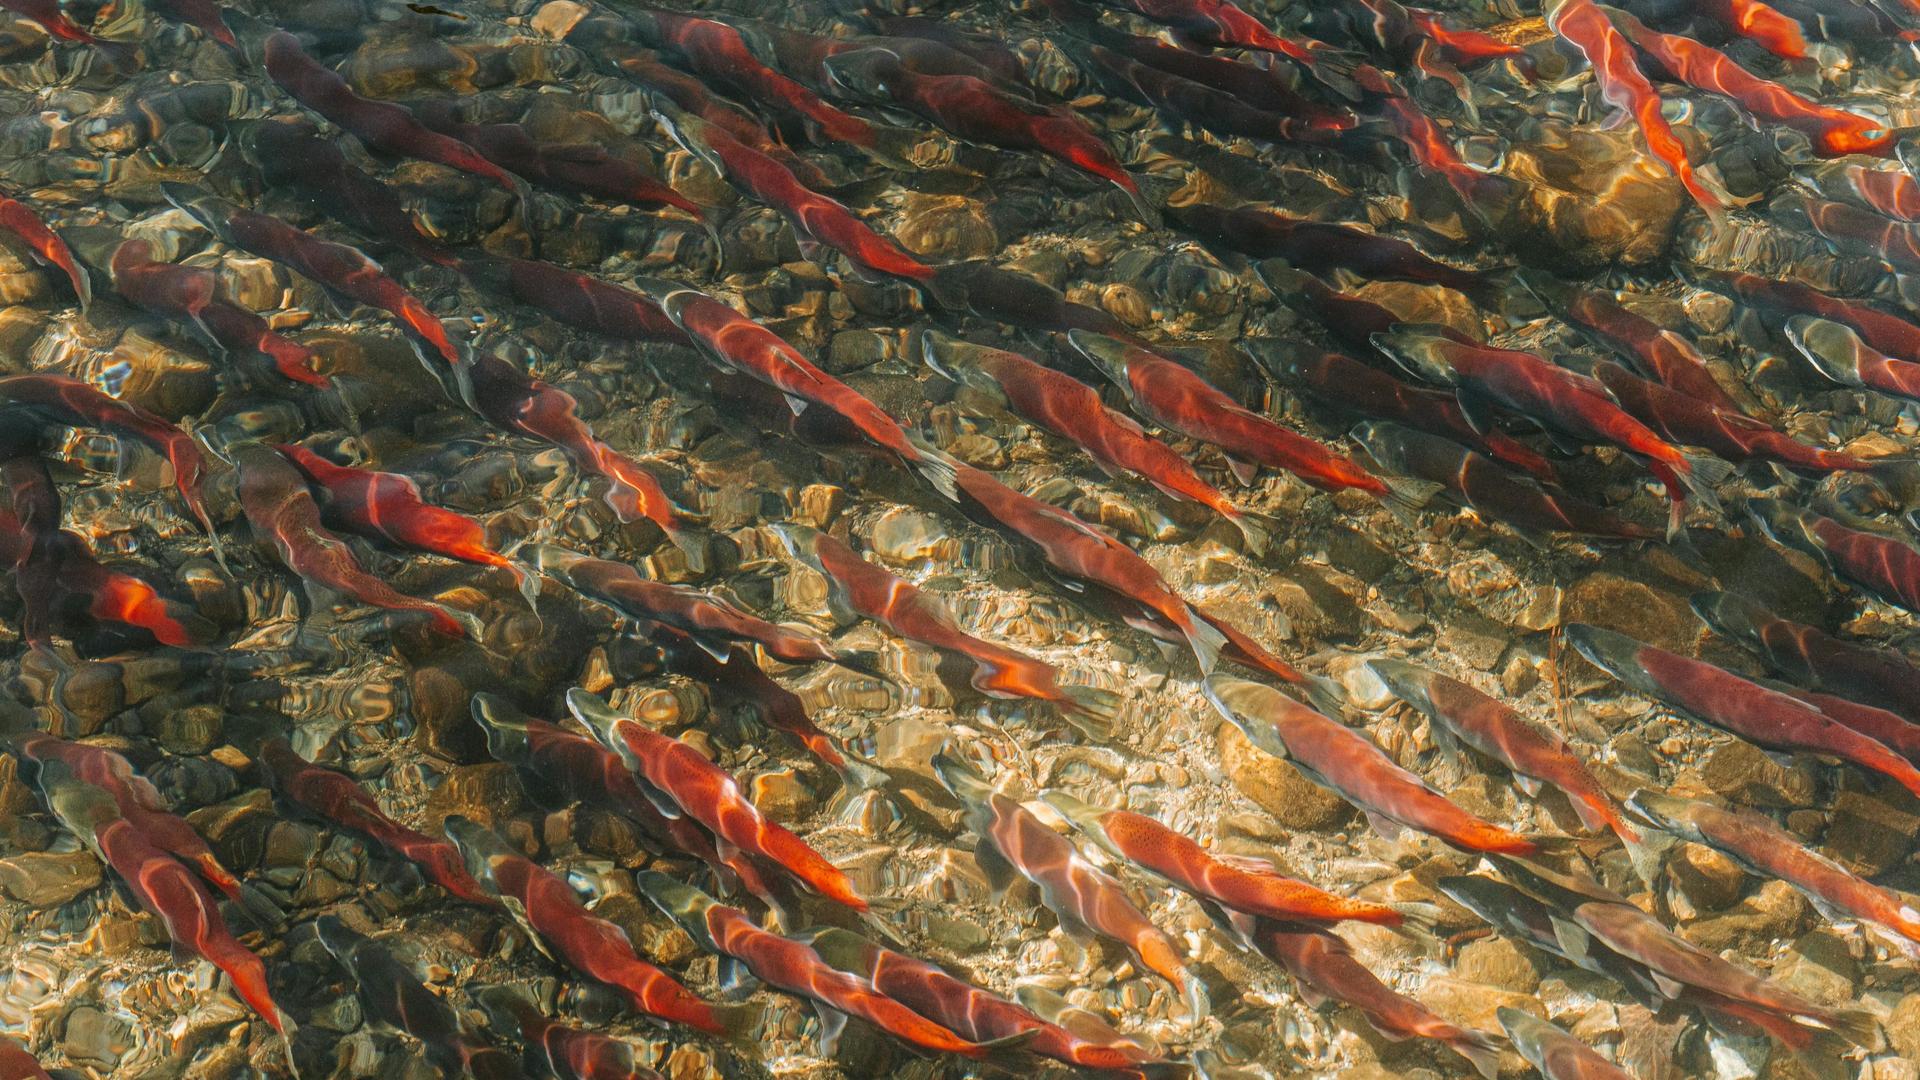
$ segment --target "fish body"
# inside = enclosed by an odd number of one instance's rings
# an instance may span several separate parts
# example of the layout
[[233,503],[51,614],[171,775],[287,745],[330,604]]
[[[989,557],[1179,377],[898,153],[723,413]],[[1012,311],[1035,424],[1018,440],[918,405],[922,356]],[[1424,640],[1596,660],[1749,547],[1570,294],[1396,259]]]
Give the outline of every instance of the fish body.
[[1357,127],[1358,119],[1350,109],[1328,104],[1294,90],[1273,71],[1223,56],[1210,55],[1168,45],[1158,39],[1120,32],[1095,21],[1082,27],[1100,46],[1121,57],[1220,92],[1258,111],[1287,117],[1314,130],[1330,135]]
[[1588,60],[1601,93],[1607,102],[1635,119],[1651,152],[1675,175],[1697,203],[1713,218],[1724,216],[1723,200],[1696,176],[1685,149],[1663,116],[1661,98],[1635,61],[1633,46],[1604,10],[1592,0],[1550,0],[1543,9],[1550,28]]
[[563,1024],[547,1017],[524,992],[514,988],[490,985],[469,993],[487,1014],[493,1027],[516,1035],[525,1045],[524,1057],[546,1070],[556,1080],[661,1080],[661,1074],[639,1063],[639,1053],[633,1044],[587,1029]]
[[1814,850],[1764,816],[1752,811],[1671,797],[1654,791],[1640,791],[1628,800],[1636,812],[1667,832],[1719,850],[1758,875],[1785,881],[1806,893],[1817,905],[1839,917],[1860,918],[1891,931],[1903,940],[1901,946],[1911,954],[1920,940],[1920,915],[1910,899],[1866,881]]
[[194,26],[218,43],[230,50],[238,51],[239,44],[231,28],[227,23],[221,6],[213,0],[150,0],[152,7],[168,19]]
[[869,982],[831,967],[807,943],[763,930],[740,910],[717,903],[694,888],[650,869],[636,875],[641,892],[704,947],[738,961],[769,986],[809,999],[826,1008],[867,1020],[886,1033],[924,1050],[955,1053],[970,1057],[983,1057],[990,1048],[967,1040],[875,990]]
[[1704,286],[1774,314],[1789,316],[1804,314],[1839,323],[1853,329],[1866,344],[1890,357],[1920,364],[1920,326],[1861,302],[1832,296],[1798,281],[1778,280],[1740,272],[1689,269],[1688,275]]
[[1888,747],[1834,721],[1810,705],[1747,680],[1724,669],[1675,654],[1593,626],[1576,623],[1568,629],[1568,638],[1582,654],[1635,689],[1770,750],[1831,755],[1892,778],[1910,791],[1920,794],[1920,771]]
[[1788,320],[1785,333],[1789,341],[1819,374],[1839,384],[1873,390],[1910,400],[1920,400],[1920,363],[1891,357],[1867,343],[1855,328],[1838,321],[1798,314]]
[[1753,1009],[1788,1018],[1799,1025],[1825,1029],[1856,1043],[1870,1042],[1876,1024],[1868,1013],[1852,1008],[1833,1009],[1819,1006],[1748,970],[1685,941],[1631,904],[1590,901],[1573,909],[1571,922],[1579,929],[1562,931],[1563,938],[1578,938],[1582,932],[1616,952],[1649,968],[1666,987],[1694,987]]
[[327,914],[316,920],[317,938],[351,978],[351,987],[373,1023],[409,1034],[423,1045],[428,1059],[451,1075],[471,1077],[475,1080],[525,1080],[526,1074],[512,1056],[487,1044],[454,1007],[420,981],[403,962],[378,941],[353,932],[338,916]]
[[1838,471],[1870,471],[1872,462],[1802,443],[1743,413],[1729,411],[1673,389],[1664,384],[1644,379],[1607,360],[1583,365],[1625,411],[1671,442],[1704,448],[1727,462],[1769,461],[1816,476]]
[[580,471],[606,479],[610,486],[603,498],[622,522],[649,520],[678,541],[683,537],[685,525],[669,496],[650,472],[597,437],[588,424],[578,416],[578,401],[565,391],[529,375],[499,357],[489,355],[476,358],[471,368],[470,385],[477,412],[497,427],[557,446]]
[[1766,534],[1777,542],[1815,557],[1840,577],[1883,600],[1913,611],[1920,611],[1920,551],[1899,539],[1853,529],[1826,517],[1771,499],[1749,500],[1749,510]]
[[175,486],[191,512],[213,541],[216,555],[220,552],[217,533],[207,512],[201,486],[206,469],[204,456],[191,436],[163,418],[133,404],[114,399],[76,378],[48,373],[0,376],[0,401],[16,404],[47,422],[74,427],[92,428],[120,437],[131,438],[164,455],[173,469]]
[[31,20],[42,28],[53,39],[107,49],[118,47],[117,43],[101,38],[82,27],[66,14],[58,0],[3,0],[0,7]]
[[1120,882],[1091,863],[1070,840],[1051,829],[1020,804],[990,788],[985,779],[967,765],[943,753],[934,756],[935,769],[943,784],[966,805],[968,824],[990,848],[984,867],[1007,866],[1038,887],[1042,904],[1080,935],[1098,934],[1122,943],[1142,966],[1160,976],[1184,994],[1196,1018],[1207,1012],[1203,986],[1186,966],[1179,948],[1132,903]]
[[434,162],[481,178],[513,194],[525,204],[526,182],[494,164],[469,145],[429,129],[402,105],[366,98],[354,92],[345,79],[310,56],[292,34],[278,31],[266,39],[262,56],[268,77],[302,105],[361,139],[368,147],[393,156]]
[[1497,59],[1525,57],[1525,48],[1480,31],[1458,26],[1451,20],[1432,11],[1403,5],[1393,0],[1351,0],[1352,6],[1365,13],[1367,27],[1381,44],[1412,62],[1422,45],[1430,42],[1450,64],[1471,66]]
[[1122,1070],[1156,1060],[1156,1056],[1126,1042],[1103,1043],[1090,1040],[1044,1019],[1027,1008],[969,984],[920,959],[877,945],[848,930],[828,928],[806,934],[804,941],[831,966],[868,981],[875,990],[963,1037],[978,1043],[1001,1043],[1016,1040],[1022,1050],[1083,1068]]
[[1388,926],[1401,925],[1405,914],[1391,906],[1340,897],[1279,873],[1257,860],[1231,860],[1214,856],[1195,841],[1152,818],[1124,810],[1094,808],[1061,792],[1049,791],[1042,797],[1107,851],[1166,880],[1190,894],[1244,914],[1287,922],[1332,923],[1349,920]]
[[845,776],[858,771],[839,750],[832,737],[812,722],[800,697],[771,678],[746,653],[735,651],[720,659],[683,632],[662,626],[655,628],[653,639],[662,646],[670,667],[704,683],[723,700],[738,703],[752,710],[766,724],[789,735],[831,768]]
[[359,534],[385,539],[397,545],[487,567],[506,569],[520,579],[525,571],[491,547],[481,524],[465,515],[427,503],[418,483],[406,475],[338,465],[306,448],[288,443],[274,447],[327,495],[324,515]]
[[577,688],[568,692],[568,709],[653,790],[659,792],[727,844],[771,862],[822,895],[856,911],[867,911],[868,903],[856,893],[848,877],[798,836],[765,816],[747,797],[735,778],[682,741],[654,731],[611,709],[602,699]]
[[402,594],[364,569],[345,542],[323,526],[320,509],[309,488],[305,474],[272,447],[250,442],[233,448],[231,453],[239,474],[237,490],[242,511],[260,540],[272,542],[283,564],[304,580],[339,592],[359,602],[390,611],[422,614],[435,632],[453,637],[470,636],[471,626],[445,606]]
[[691,343],[658,306],[641,292],[543,261],[505,257],[493,261],[490,268],[497,269],[500,283],[518,302],[537,308],[567,326],[626,341]]
[[1519,1009],[1501,1006],[1496,1016],[1517,1051],[1539,1071],[1544,1080],[1634,1080],[1630,1074],[1608,1061],[1576,1038],[1556,1026]]
[[1905,222],[1920,221],[1920,181],[1904,168],[1880,168],[1855,162],[1835,162],[1801,172],[1800,177],[1827,199],[1851,201],[1871,209],[1886,217]]
[[1536,725],[1510,707],[1464,683],[1400,660],[1374,659],[1367,664],[1394,693],[1473,748],[1515,772],[1551,785],[1565,794],[1588,829],[1612,831],[1628,842],[1638,842],[1637,834],[1621,815],[1619,803],[1600,785],[1573,750],[1555,734]]
[[1812,705],[1837,722],[1886,745],[1915,763],[1920,765],[1920,725],[1889,710],[1857,702],[1844,697],[1782,686],[1783,691]]
[[1362,810],[1378,830],[1391,839],[1401,825],[1431,834],[1464,851],[1530,854],[1537,850],[1535,842],[1471,815],[1396,764],[1363,735],[1264,685],[1212,675],[1206,682],[1206,692],[1221,713],[1242,730],[1257,749],[1288,759],[1306,775]]
[[775,388],[799,406],[818,405],[846,419],[869,440],[908,463],[919,464],[923,455],[899,424],[878,405],[813,364],[771,330],[705,294],[688,288],[661,285],[649,290],[671,320],[693,339],[698,347],[720,365],[748,375]]
[[34,1055],[13,1038],[0,1038],[0,1080],[52,1080]]
[[454,106],[444,101],[415,107],[415,114],[425,126],[469,146],[495,165],[534,183],[560,191],[643,207],[669,206],[699,218],[703,209],[626,158],[592,142],[542,146],[531,137],[524,126],[516,123],[482,124],[463,122]]
[[1091,582],[1143,607],[1177,630],[1192,648],[1202,672],[1212,669],[1224,642],[1223,633],[1201,617],[1193,607],[1173,593],[1161,574],[1130,548],[1065,511],[1011,489],[989,475],[955,460],[945,462],[964,501],[983,522],[1028,541],[1039,551],[1048,568],[1072,581]]
[[1757,77],[1720,51],[1691,39],[1653,30],[1625,12],[1607,9],[1617,30],[1677,81],[1732,99],[1755,118],[1785,125],[1808,136],[1820,157],[1836,157],[1854,154],[1891,155],[1895,133],[1880,121],[1820,105],[1774,82]]
[[1497,1075],[1499,1047],[1488,1035],[1450,1023],[1418,1002],[1391,989],[1358,961],[1344,940],[1329,932],[1259,919],[1250,932],[1252,945],[1291,975],[1307,1000],[1314,1005],[1330,999],[1356,1008],[1374,1029],[1390,1039],[1426,1038],[1440,1042],[1464,1056],[1482,1076],[1490,1080]]
[[328,821],[363,834],[416,865],[428,880],[463,901],[489,907],[498,902],[467,873],[458,850],[451,844],[407,828],[388,816],[371,794],[348,775],[313,763],[299,756],[285,739],[275,738],[262,746],[259,756],[271,774],[276,787],[290,799]]
[[607,806],[626,816],[675,849],[708,864],[723,882],[737,881],[752,894],[770,900],[775,896],[761,875],[757,865],[735,854],[722,856],[710,835],[688,816],[665,816],[618,754],[586,736],[551,723],[523,715],[503,699],[484,692],[473,696],[470,713],[486,735],[491,756],[521,768],[554,785],[565,797],[589,804]]
[[1796,192],[1787,192],[1775,198],[1773,206],[1776,213],[1788,213],[1802,219],[1837,252],[1866,254],[1883,260],[1898,271],[1909,273],[1920,272],[1920,223],[1895,220],[1848,203],[1824,200]]
[[279,377],[322,390],[333,389],[334,382],[326,373],[327,364],[317,353],[277,333],[258,314],[218,298],[218,276],[211,270],[152,261],[149,242],[137,239],[124,242],[115,252],[110,266],[115,287],[121,295],[147,310],[188,320],[229,355],[265,357]]
[[1498,173],[1480,169],[1466,161],[1444,130],[1397,87],[1389,86],[1392,91],[1382,98],[1380,105],[1383,118],[1394,135],[1407,149],[1415,165],[1444,179],[1468,209],[1486,220],[1503,204],[1512,202],[1519,194],[1517,181]]
[[1353,489],[1388,500],[1399,497],[1384,481],[1366,472],[1350,460],[1243,407],[1180,364],[1133,344],[1080,332],[1070,332],[1069,341],[1125,392],[1135,411],[1155,423],[1221,448],[1233,460],[1285,470],[1318,489],[1329,491]]
[[801,186],[814,191],[824,190],[831,182],[819,168],[776,140],[759,120],[716,94],[700,79],[660,62],[653,53],[621,49],[617,65],[620,70],[672,101],[676,107],[722,129],[735,140],[761,153],[787,170]]
[[246,147],[269,185],[286,185],[297,189],[322,207],[326,212],[369,239],[398,246],[418,258],[439,266],[456,267],[461,261],[439,243],[423,235],[395,190],[349,161],[335,140],[323,136],[315,125],[303,118],[286,118],[254,124],[247,132]]
[[1705,358],[1689,340],[1648,320],[1601,291],[1570,286],[1541,274],[1523,271],[1519,280],[1557,315],[1621,356],[1627,358],[1644,373],[1673,390],[1734,414],[1746,412],[1710,373]]
[[24,610],[21,622],[22,637],[36,649],[50,649],[54,632],[71,626],[78,633],[83,626],[103,624],[122,626],[143,632],[165,646],[196,647],[208,644],[215,636],[215,629],[190,608],[167,599],[144,580],[102,566],[83,537],[69,530],[31,528],[11,511],[0,510],[0,562],[14,570],[14,586],[21,594]]
[[1338,223],[1314,221],[1273,210],[1245,207],[1229,209],[1202,203],[1167,209],[1167,217],[1182,228],[1237,252],[1257,258],[1280,258],[1302,272],[1315,273],[1344,268],[1371,280],[1394,280],[1443,286],[1471,296],[1481,295],[1491,286],[1488,276],[1481,272],[1459,268],[1429,257],[1412,243]]
[[1227,92],[1135,60],[1096,44],[1090,47],[1088,56],[1124,90],[1150,107],[1171,117],[1175,126],[1186,124],[1224,137],[1240,136],[1271,141],[1302,143],[1329,143],[1339,140],[1341,129],[1322,126],[1308,119],[1257,109]]
[[[421,342],[423,362],[439,377],[443,369],[459,381],[470,377],[471,357],[449,337],[443,324],[418,298],[358,249],[314,236],[272,216],[245,209],[221,199],[180,185],[164,184],[165,194],[228,244],[282,264],[338,294],[392,315],[412,338]],[[463,399],[472,397],[470,390],[462,390]]]
[[814,634],[770,623],[711,595],[688,588],[652,581],[627,564],[591,558],[552,545],[536,544],[525,550],[530,565],[633,619],[663,622],[687,633],[720,652],[739,644],[758,645],[773,657],[787,663],[802,664],[823,661],[864,666],[860,657],[837,650]]
[[800,526],[776,524],[775,529],[789,552],[825,576],[838,602],[851,611],[876,621],[905,638],[965,657],[974,664],[973,686],[984,693],[1001,698],[1027,698],[1052,702],[1070,710],[1086,712],[1096,719],[1110,719],[1118,704],[1093,688],[1061,686],[1055,667],[1018,651],[976,638],[960,629],[944,606],[916,586],[863,558],[833,536]]
[[1254,354],[1272,374],[1318,399],[1372,419],[1406,425],[1482,453],[1546,483],[1554,481],[1552,466],[1543,455],[1494,427],[1476,431],[1453,396],[1444,391],[1411,385],[1374,367],[1340,353],[1309,348],[1283,350],[1254,349]]
[[1803,29],[1798,22],[1762,0],[1708,0],[1697,5],[1698,9],[1741,36],[1753,41],[1775,55],[1787,59],[1803,59],[1806,55],[1807,44]]
[[638,1012],[715,1034],[733,1030],[728,1014],[696,996],[671,976],[638,957],[624,929],[591,914],[564,879],[533,862],[488,829],[456,814],[446,820],[446,834],[461,851],[470,875],[492,891],[522,925],[561,961],[597,982],[614,988]]
[[68,246],[30,207],[15,199],[0,196],[0,229],[12,234],[24,243],[39,260],[60,270],[66,275],[83,311],[90,306],[92,295],[91,282]]
[[928,287],[940,305],[1029,330],[1064,333],[1077,328],[1121,340],[1138,341],[1116,318],[1101,309],[1066,299],[1062,293],[1043,282],[1022,274],[1006,271],[981,263],[958,263],[941,267]]
[[1140,476],[1165,494],[1203,504],[1235,523],[1256,555],[1262,553],[1267,543],[1266,529],[1234,506],[1224,494],[1200,477],[1187,461],[1122,414],[1106,407],[1096,390],[1078,380],[1012,352],[975,345],[928,330],[922,335],[922,353],[929,367],[956,382],[1001,398],[1012,412],[1085,450],[1102,468],[1112,473],[1128,472]]
[[1354,81],[1351,59],[1325,43],[1306,37],[1292,38],[1279,35],[1231,0],[1112,0],[1112,6],[1123,7],[1149,20],[1171,28],[1185,41],[1215,48],[1243,48],[1273,53],[1298,63],[1326,87],[1350,99],[1359,98],[1359,88]]

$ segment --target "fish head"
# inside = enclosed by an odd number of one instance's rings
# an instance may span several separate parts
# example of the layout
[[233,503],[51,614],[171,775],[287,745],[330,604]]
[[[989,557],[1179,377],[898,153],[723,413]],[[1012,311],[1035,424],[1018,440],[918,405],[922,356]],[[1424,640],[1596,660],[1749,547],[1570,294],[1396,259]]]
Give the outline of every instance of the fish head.
[[522,1026],[525,1020],[540,1016],[540,1009],[532,991],[525,987],[496,984],[467,988],[467,996],[485,1013],[488,1027],[494,1028],[516,1037],[525,1038]]
[[217,234],[221,232],[221,222],[227,215],[221,212],[221,206],[232,206],[195,186],[174,181],[163,181],[158,185],[164,198],[172,205],[186,213]]
[[810,527],[791,523],[772,523],[771,528],[790,556],[818,570],[822,569],[818,553],[819,533]]
[[656,91],[649,91],[644,95],[649,113],[676,144],[708,166],[717,175],[723,177],[729,175],[725,163],[712,144],[713,126],[701,117],[681,109],[664,94]]
[[520,547],[518,554],[520,560],[537,571],[567,582],[572,569],[587,560],[586,556],[555,545],[543,543],[532,543]]
[[1497,1020],[1519,1053],[1530,1062],[1541,1062],[1546,1056],[1546,1046],[1556,1032],[1552,1025],[1524,1011],[1503,1005],[1496,1012]]
[[351,928],[336,915],[326,914],[316,919],[313,924],[318,940],[337,961],[351,972],[355,970],[354,953],[359,946],[369,940]]
[[1628,797],[1625,804],[1630,811],[1653,828],[1690,839],[1698,839],[1698,832],[1688,819],[1692,801],[1648,789],[1638,789]]
[[1618,632],[1589,624],[1577,623],[1568,626],[1565,631],[1567,639],[1583,657],[1640,692],[1652,696],[1662,696],[1663,690],[1643,668],[1637,656],[1644,644]]
[[987,393],[1004,402],[1005,396],[995,379],[978,361],[992,349],[943,334],[927,328],[920,333],[920,356],[928,367],[947,380]]
[[1761,626],[1772,620],[1771,616],[1757,604],[1739,594],[1721,591],[1695,593],[1689,600],[1692,611],[1721,636],[1758,640]]
[[1064,791],[1051,789],[1041,792],[1041,799],[1103,848],[1119,857],[1124,857],[1107,833],[1102,821],[1110,810],[1089,804]]
[[677,282],[643,276],[632,279],[629,284],[642,293],[658,307],[675,326],[684,330],[685,313],[690,305],[700,300],[709,299],[704,293]]
[[481,882],[491,882],[490,871],[496,859],[519,857],[520,853],[497,834],[483,825],[461,815],[449,815],[442,824],[445,834],[459,851],[470,875]]
[[1862,364],[1873,352],[1852,328],[1835,321],[1806,315],[1797,315],[1788,319],[1783,334],[1794,347],[1820,375],[1839,384],[1858,387],[1863,383]]
[[837,927],[826,927],[809,931],[796,938],[806,944],[830,966],[838,970],[866,978],[875,968],[880,947],[857,933]]
[[1203,693],[1221,715],[1243,732],[1255,747],[1275,757],[1289,757],[1290,752],[1274,718],[1307,707],[1277,690],[1263,684],[1215,673],[1207,676],[1203,683]]
[[1116,384],[1124,389],[1130,386],[1130,369],[1137,357],[1138,350],[1125,342],[1103,335],[1080,329],[1071,329],[1067,335],[1070,345]]
[[470,711],[473,719],[485,733],[490,755],[503,762],[517,762],[525,759],[528,751],[527,716],[505,699],[491,693],[481,692],[475,694],[470,705]]
[[637,890],[707,951],[720,952],[707,923],[707,912],[718,904],[713,899],[697,888],[658,871],[646,870],[636,874]]
[[622,724],[631,722],[627,716],[615,709],[602,698],[577,686],[566,693],[566,702],[569,712],[579,721],[605,746],[626,759],[629,753],[618,729]]
[[1912,176],[1920,179],[1920,134],[1916,134],[1909,130],[1895,142],[1895,156],[1904,169]]
[[1454,385],[1458,378],[1446,350],[1449,340],[1440,332],[1441,328],[1425,324],[1399,324],[1390,329],[1371,334],[1370,342],[1412,376],[1423,381],[1444,386]]
[[1366,661],[1366,665],[1388,688],[1394,695],[1424,711],[1431,709],[1430,685],[1433,676],[1429,671],[1407,661],[1389,658],[1374,658]]
[[1513,280],[1517,283],[1546,308],[1553,311],[1562,310],[1573,292],[1573,287],[1554,274],[1531,267],[1520,267],[1513,272]]
[[950,748],[944,748],[932,756],[931,763],[936,776],[947,790],[964,803],[971,805],[985,804],[993,793],[992,786],[986,777],[974,766],[952,753]]
[[1513,886],[1490,877],[1479,875],[1455,875],[1441,878],[1436,882],[1436,888],[1450,899],[1494,925],[1501,925],[1503,915],[1512,911],[1512,902],[1517,893]]
[[1813,515],[1782,500],[1766,498],[1754,498],[1747,501],[1745,508],[1764,534],[1777,543],[1809,553],[1821,559],[1825,559],[1825,547],[1812,532]]
[[884,101],[894,97],[892,83],[900,77],[904,70],[900,56],[891,49],[875,47],[850,50],[827,58],[821,65],[828,83],[840,93],[871,101]]
[[1349,436],[1366,456],[1384,472],[1403,475],[1409,472],[1407,465],[1409,458],[1410,440],[1414,433],[1397,423],[1369,420],[1355,425],[1349,432]]

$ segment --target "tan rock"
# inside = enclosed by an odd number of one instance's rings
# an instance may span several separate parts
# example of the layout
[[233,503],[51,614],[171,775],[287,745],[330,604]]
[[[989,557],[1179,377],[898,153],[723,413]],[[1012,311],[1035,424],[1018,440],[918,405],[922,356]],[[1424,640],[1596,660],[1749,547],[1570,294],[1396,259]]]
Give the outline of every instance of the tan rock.
[[87,851],[62,852],[29,852],[0,860],[0,890],[13,900],[35,908],[57,907],[100,885],[103,880],[103,871],[99,862]]
[[1698,911],[1709,912],[1722,910],[1739,899],[1745,883],[1745,873],[1728,856],[1698,844],[1686,843],[1675,849],[1667,864],[1667,873],[1672,883]]
[[1289,829],[1312,830],[1329,830],[1351,817],[1352,809],[1343,799],[1309,780],[1289,763],[1255,748],[1242,732],[1231,724],[1221,724],[1217,731],[1216,746],[1223,771],[1238,790]]
[[1530,994],[1535,992],[1540,982],[1540,974],[1532,954],[1507,938],[1494,937],[1471,942],[1461,949],[1454,965],[1454,973],[1463,980],[1518,993]]

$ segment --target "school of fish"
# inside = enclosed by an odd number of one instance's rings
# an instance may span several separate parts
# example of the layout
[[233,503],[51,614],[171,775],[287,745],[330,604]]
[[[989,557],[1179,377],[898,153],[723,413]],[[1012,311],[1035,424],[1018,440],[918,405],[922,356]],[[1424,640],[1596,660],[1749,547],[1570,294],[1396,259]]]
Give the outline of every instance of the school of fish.
[[0,0],[0,929],[0,1078],[136,1078],[1167,1077],[1886,1078],[1920,1076],[1920,3],[1915,0],[987,0],[715,0],[679,10],[634,0]]

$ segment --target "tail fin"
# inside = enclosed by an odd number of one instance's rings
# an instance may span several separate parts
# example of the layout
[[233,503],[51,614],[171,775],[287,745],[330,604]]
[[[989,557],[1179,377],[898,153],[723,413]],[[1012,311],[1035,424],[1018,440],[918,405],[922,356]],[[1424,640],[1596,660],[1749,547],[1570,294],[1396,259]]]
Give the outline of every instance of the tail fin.
[[1225,635],[1211,624],[1201,611],[1188,604],[1186,611],[1186,625],[1181,630],[1193,651],[1202,675],[1212,673],[1227,640]]
[[1445,488],[1436,482],[1404,477],[1382,477],[1382,481],[1388,489],[1386,500],[1388,506],[1400,515],[1423,509]]
[[957,503],[960,501],[958,482],[958,463],[943,452],[920,444],[918,456],[908,464],[931,486],[948,499]]
[[1500,1046],[1493,1036],[1478,1031],[1462,1030],[1447,1041],[1449,1046],[1468,1060],[1485,1080],[1496,1080],[1499,1070]]
[[764,1018],[764,1007],[761,1003],[748,1002],[736,1004],[720,1004],[711,1006],[711,1013],[719,1025],[721,1037],[730,1042],[745,1043],[759,1040]]
[[1270,545],[1271,540],[1267,527],[1256,519],[1254,515],[1241,511],[1236,511],[1227,517],[1240,531],[1250,554],[1257,558],[1263,558]]
[[1075,715],[1074,724],[1091,737],[1104,740],[1110,737],[1112,723],[1117,717],[1121,702],[1120,696],[1112,691],[1090,686],[1065,686],[1060,688],[1070,704],[1071,710]]
[[1817,1018],[1835,1035],[1853,1045],[1873,1050],[1879,1042],[1880,1024],[1873,1014],[1862,1008],[1848,1007],[1822,1012]]

